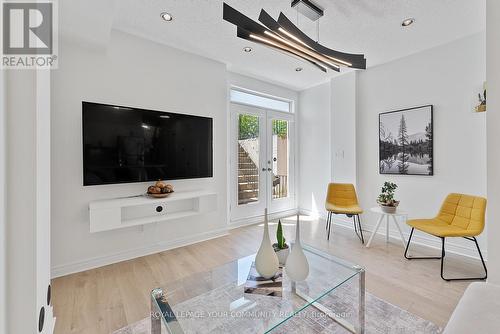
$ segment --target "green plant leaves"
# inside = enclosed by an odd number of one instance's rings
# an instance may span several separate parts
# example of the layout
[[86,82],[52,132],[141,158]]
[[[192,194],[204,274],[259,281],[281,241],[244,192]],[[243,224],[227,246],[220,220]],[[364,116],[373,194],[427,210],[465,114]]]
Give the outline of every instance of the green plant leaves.
[[277,230],[277,244],[279,249],[285,249],[286,247],[286,240],[283,234],[281,220],[279,220]]

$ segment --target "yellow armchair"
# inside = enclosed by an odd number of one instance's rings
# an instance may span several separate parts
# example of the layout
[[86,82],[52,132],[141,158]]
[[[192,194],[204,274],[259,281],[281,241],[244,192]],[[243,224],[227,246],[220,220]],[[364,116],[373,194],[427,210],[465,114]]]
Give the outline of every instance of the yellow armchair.
[[[473,280],[478,279],[482,280],[487,278],[487,269],[478,244],[475,237],[482,233],[485,223],[486,199],[482,197],[468,195],[455,193],[451,193],[445,199],[437,216],[431,219],[416,219],[408,220],[407,223],[411,228],[410,236],[406,248],[404,256],[408,259],[441,259],[441,278],[447,281],[458,280]],[[456,278],[445,278],[443,273],[445,252],[445,239],[448,237],[461,237],[474,242],[478,251],[485,273],[484,277]],[[414,257],[408,256],[408,251],[413,234],[415,229],[432,235],[441,238],[442,242],[442,249],[440,257]]]
[[[363,211],[360,207],[358,201],[354,185],[353,184],[335,183],[331,183],[328,185],[327,196],[325,203],[325,207],[328,212],[327,225],[326,223],[327,237],[329,241],[331,227],[332,217],[333,214],[341,214],[346,215],[349,217],[353,217],[353,221],[356,233],[364,245],[364,239],[361,227],[359,216]],[[359,233],[357,232],[359,227]]]

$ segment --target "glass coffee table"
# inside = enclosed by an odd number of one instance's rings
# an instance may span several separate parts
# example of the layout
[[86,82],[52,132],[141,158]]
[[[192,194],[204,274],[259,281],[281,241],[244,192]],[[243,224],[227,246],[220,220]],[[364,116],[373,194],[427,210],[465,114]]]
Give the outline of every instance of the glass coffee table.
[[303,244],[304,252],[309,262],[310,270],[309,275],[305,281],[291,282],[283,269],[283,283],[282,296],[278,297],[244,293],[244,287],[255,255],[242,258],[215,268],[207,272],[199,273],[168,284],[151,292],[151,334],[232,333],[244,334],[263,333],[274,333],[343,332],[364,333],[365,323],[365,269]]

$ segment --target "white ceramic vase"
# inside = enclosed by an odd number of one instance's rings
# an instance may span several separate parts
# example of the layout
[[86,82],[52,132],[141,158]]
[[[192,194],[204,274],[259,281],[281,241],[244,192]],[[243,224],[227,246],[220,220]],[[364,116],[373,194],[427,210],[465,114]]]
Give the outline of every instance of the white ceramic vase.
[[258,273],[263,277],[267,279],[274,277],[277,272],[279,268],[279,263],[278,258],[272,246],[269,235],[267,213],[267,209],[265,209],[264,231],[262,241],[259,249],[256,256],[255,261],[255,267]]
[[301,281],[305,280],[308,276],[309,272],[309,265],[306,257],[301,246],[300,235],[299,215],[297,215],[296,232],[296,239],[291,251],[290,255],[289,255],[285,265],[285,269],[287,276],[293,281]]

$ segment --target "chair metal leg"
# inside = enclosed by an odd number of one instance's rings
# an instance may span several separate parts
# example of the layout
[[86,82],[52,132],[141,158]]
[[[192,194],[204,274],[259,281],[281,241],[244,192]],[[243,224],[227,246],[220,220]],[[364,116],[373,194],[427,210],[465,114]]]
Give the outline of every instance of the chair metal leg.
[[362,244],[366,243],[364,242],[364,238],[361,224],[359,215],[357,215],[357,218],[359,226],[361,237]]
[[441,270],[441,278],[446,281],[453,281],[474,280],[483,280],[487,279],[487,268],[484,261],[481,251],[476,238],[474,237],[471,238],[465,237],[464,238],[471,241],[474,241],[480,257],[485,274],[481,277],[466,277],[452,278],[448,278],[444,277],[444,268],[445,246],[445,238],[442,238],[442,249]]
[[354,214],[352,217],[353,219],[353,223],[355,231],[355,232],[359,239],[359,234],[357,230],[356,217]]
[[332,221],[331,223],[332,219],[332,215],[333,215],[330,211],[328,226],[327,239],[329,242],[331,229]]
[[446,278],[444,275],[444,261],[446,253],[445,250],[445,237],[440,237],[442,241],[441,257],[436,257],[432,256],[428,257],[416,257],[408,256],[408,251],[413,234],[415,228],[412,228],[408,242],[405,251],[404,255],[406,259],[410,260],[417,259],[441,259],[441,265],[440,274],[442,279],[446,281],[450,281],[473,280],[485,280],[487,277],[487,268],[484,261],[480,248],[475,237],[470,238],[468,237],[463,237],[468,240],[474,241],[480,257],[485,274],[483,277],[478,277],[456,278]]
[[410,234],[407,245],[405,250],[404,257],[409,260],[416,259],[441,259],[441,257],[430,256],[424,257],[418,257],[408,256],[408,252],[412,237],[414,232],[414,228],[412,228]]
[[[355,215],[353,215],[353,219],[355,230],[355,232],[360,240],[361,240],[362,244],[364,244],[364,238],[360,221],[359,215],[357,214]],[[357,219],[357,226],[356,223],[356,217]],[[359,228],[359,234],[358,231],[358,226]]]
[[[364,244],[364,239],[363,232],[361,226],[360,219],[358,214],[355,214],[346,216],[351,217],[353,218],[353,220],[355,232],[359,239],[361,240],[362,244]],[[331,229],[333,217],[334,212],[329,211],[327,217],[326,226],[327,236],[327,240],[329,240],[330,239]],[[358,230],[358,226],[359,228],[359,233]],[[357,217],[357,221],[356,223],[356,219]]]

